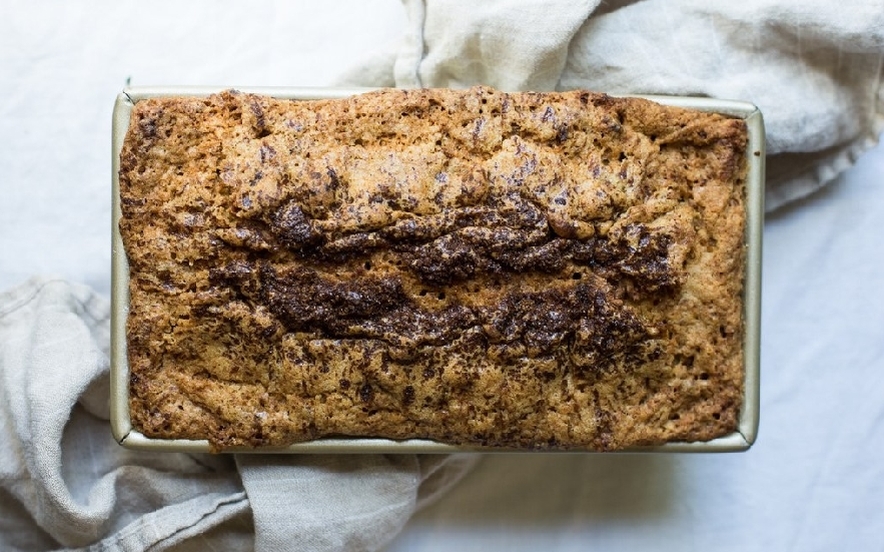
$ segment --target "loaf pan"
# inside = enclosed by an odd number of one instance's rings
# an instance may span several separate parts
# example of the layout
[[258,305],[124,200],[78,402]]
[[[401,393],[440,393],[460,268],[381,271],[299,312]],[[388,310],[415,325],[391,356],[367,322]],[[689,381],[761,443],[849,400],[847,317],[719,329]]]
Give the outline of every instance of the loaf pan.
[[[666,105],[717,113],[746,120],[749,135],[745,246],[747,251],[744,293],[744,371],[745,375],[743,404],[736,432],[705,442],[673,442],[658,446],[631,448],[625,452],[734,452],[747,450],[756,440],[759,418],[761,259],[763,213],[765,142],[762,113],[753,105],[745,102],[695,97],[655,96],[642,97]],[[140,87],[126,89],[117,97],[113,113],[112,142],[113,195],[112,202],[112,262],[111,381],[110,409],[112,433],[118,443],[130,449],[154,451],[210,452],[210,446],[207,440],[151,439],[132,428],[128,404],[129,369],[127,360],[126,321],[128,310],[128,265],[118,225],[121,215],[119,192],[119,157],[133,107],[137,102],[151,98],[177,96],[203,97],[231,88],[173,87]],[[378,438],[323,438],[282,448],[234,449],[224,452],[291,453],[443,453],[466,452],[516,452],[505,449],[474,446],[458,446],[420,439],[397,441]],[[341,98],[365,92],[371,89],[267,88],[236,87],[239,91],[284,99],[303,100]]]

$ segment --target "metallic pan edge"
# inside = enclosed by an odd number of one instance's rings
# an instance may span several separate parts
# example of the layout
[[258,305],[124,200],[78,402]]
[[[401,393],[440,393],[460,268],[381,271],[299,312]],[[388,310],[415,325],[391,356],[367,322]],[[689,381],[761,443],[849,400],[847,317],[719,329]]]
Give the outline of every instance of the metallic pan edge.
[[[744,399],[737,432],[706,442],[676,442],[654,447],[638,447],[625,452],[733,452],[747,450],[755,441],[759,425],[761,262],[765,161],[765,135],[762,115],[754,105],[744,102],[695,97],[641,96],[661,104],[720,113],[746,120],[749,133],[748,156],[746,248],[747,253],[744,289],[745,361]],[[112,146],[113,193],[112,200],[112,256],[111,389],[110,404],[112,433],[117,442],[130,449],[159,451],[208,452],[210,448],[208,441],[150,439],[133,429],[128,410],[128,371],[125,324],[128,313],[128,265],[118,226],[121,215],[119,200],[119,155],[134,103],[148,98],[171,96],[205,96],[231,87],[140,87],[125,90],[117,97],[113,113]],[[474,446],[456,446],[418,439],[400,441],[370,438],[334,438],[295,444],[288,447],[233,450],[228,452],[275,453],[393,453],[520,452],[526,451]],[[297,100],[341,98],[371,90],[357,88],[345,89],[245,87],[237,89],[243,92]]]

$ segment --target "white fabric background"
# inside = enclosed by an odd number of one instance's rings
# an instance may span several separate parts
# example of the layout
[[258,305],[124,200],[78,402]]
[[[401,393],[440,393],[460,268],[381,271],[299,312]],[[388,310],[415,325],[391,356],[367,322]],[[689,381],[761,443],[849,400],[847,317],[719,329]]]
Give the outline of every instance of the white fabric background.
[[[282,541],[288,512],[272,506],[290,501],[292,512],[312,512],[316,526],[340,524],[348,501],[303,493],[277,497],[271,491],[299,486],[292,473],[321,475],[329,486],[376,499],[361,518],[394,511],[383,529],[389,537],[417,503],[399,504],[365,487],[382,468],[405,474],[407,489],[426,476],[432,491],[446,486],[445,470],[405,458],[349,464],[346,459],[193,459],[172,455],[125,455],[106,465],[94,459],[120,453],[109,436],[102,438],[102,389],[88,386],[102,366],[102,297],[109,293],[110,225],[110,115],[113,99],[125,84],[329,85],[339,81],[387,84],[466,84],[478,80],[504,87],[588,86],[612,91],[706,93],[730,90],[725,79],[695,78],[687,68],[715,68],[693,49],[672,57],[663,46],[667,33],[717,19],[701,8],[714,4],[664,0],[546,3],[539,11],[526,4],[503,18],[476,2],[400,3],[390,0],[332,2],[129,2],[0,2],[0,291],[14,288],[35,274],[86,284],[52,296],[49,304],[93,322],[63,339],[85,344],[75,359],[64,358],[72,384],[87,390],[78,404],[54,405],[48,391],[42,391],[46,408],[71,412],[58,464],[26,438],[52,445],[52,430],[0,443],[0,548],[28,542],[27,550],[81,545],[112,530],[131,528],[126,544],[139,550],[157,521],[183,515],[187,508],[157,511],[156,496],[176,492],[176,505],[198,498],[223,526],[190,540],[186,531],[165,542],[176,547],[253,546],[251,509],[270,524],[259,529],[258,546],[286,549],[296,541]],[[721,456],[488,455],[454,490],[407,522],[391,550],[585,550],[644,549],[679,550],[880,550],[884,533],[884,359],[884,261],[879,244],[884,236],[884,147],[878,145],[826,188],[769,216],[765,228],[761,430],[758,444],[746,454]],[[773,203],[808,193],[850,165],[880,132],[882,2],[788,2],[717,3],[731,33],[751,45],[769,37],[790,62],[741,75],[737,82],[763,107],[774,134],[772,153],[781,154]],[[40,403],[6,392],[20,383],[7,368],[17,349],[0,341],[0,412],[40,411]],[[67,503],[91,514],[85,522],[61,518],[51,527],[35,528],[34,520]],[[246,507],[242,486],[230,474],[257,468],[267,475],[246,491],[269,500]],[[655,80],[638,84],[629,74],[635,48],[645,48]],[[357,541],[336,541],[330,538],[301,542],[303,549],[371,546]],[[805,105],[782,100],[796,88],[831,101]],[[110,510],[93,486],[117,490],[117,508]],[[623,40],[594,42],[600,28],[623,33]],[[50,389],[51,377],[32,372],[33,390]],[[40,343],[62,344],[62,336],[43,332]],[[472,6],[475,26],[463,25],[464,6]],[[112,469],[128,462],[123,487]],[[21,327],[5,311],[2,319],[18,334]],[[746,11],[755,3],[765,6],[764,13]],[[42,495],[34,481],[51,482]],[[745,69],[735,52],[726,59]],[[50,368],[63,362],[42,355]],[[41,336],[39,327],[28,327],[28,336]],[[4,413],[3,428],[15,417]],[[95,534],[77,533],[85,525]]]

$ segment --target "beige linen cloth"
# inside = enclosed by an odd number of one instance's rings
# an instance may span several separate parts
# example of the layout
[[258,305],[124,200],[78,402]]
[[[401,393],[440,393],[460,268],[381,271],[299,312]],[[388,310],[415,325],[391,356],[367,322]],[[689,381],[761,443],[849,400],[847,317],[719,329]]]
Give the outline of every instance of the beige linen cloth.
[[707,0],[515,0],[480,2],[475,0],[405,1],[410,25],[402,47],[369,58],[341,80],[344,84],[409,87],[464,87],[481,83],[507,90],[560,90],[582,88],[616,94],[662,94],[703,96],[750,101],[763,111],[767,133],[767,210],[771,210],[814,191],[850,166],[861,153],[873,145],[884,128],[884,89],[882,85],[882,55],[884,51],[884,3],[880,0],[804,0],[799,3],[779,0],[745,0],[715,3]]
[[[377,550],[388,544],[415,511],[456,482],[476,459],[468,456],[223,456],[129,452],[112,441],[108,423],[108,303],[89,289],[60,281],[35,279],[0,296],[0,550],[88,549],[93,550]],[[597,2],[508,0],[493,2],[405,0],[410,27],[399,48],[366,59],[340,80],[342,84],[404,87],[490,85],[509,90],[586,88],[609,92],[703,95],[752,101],[763,110],[768,130],[768,209],[809,193],[833,178],[874,142],[884,126],[881,79],[884,48],[884,2],[744,0],[740,2],[659,0]]]
[[465,456],[366,455],[344,456],[280,455],[236,456],[133,452],[122,449],[110,436],[108,420],[108,376],[109,304],[86,287],[60,281],[36,280],[0,295],[0,429],[3,439],[0,448],[0,550],[42,550],[83,547],[92,550],[306,550],[374,550],[391,540],[414,511],[453,483],[474,460]]

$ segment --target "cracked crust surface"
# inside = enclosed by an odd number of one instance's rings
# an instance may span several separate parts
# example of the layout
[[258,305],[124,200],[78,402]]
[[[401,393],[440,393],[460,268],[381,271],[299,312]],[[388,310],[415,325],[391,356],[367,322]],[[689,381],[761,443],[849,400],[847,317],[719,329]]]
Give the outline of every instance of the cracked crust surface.
[[746,127],[741,120],[586,92],[510,93],[477,87],[469,90],[383,90],[340,100],[293,101],[229,92],[202,98],[155,98],[136,103],[120,159],[121,231],[130,267],[130,310],[127,324],[131,415],[134,428],[153,438],[208,439],[216,449],[243,446],[279,446],[329,436],[425,438],[456,444],[508,447],[610,450],[682,440],[707,440],[735,431],[743,393],[742,308]]

